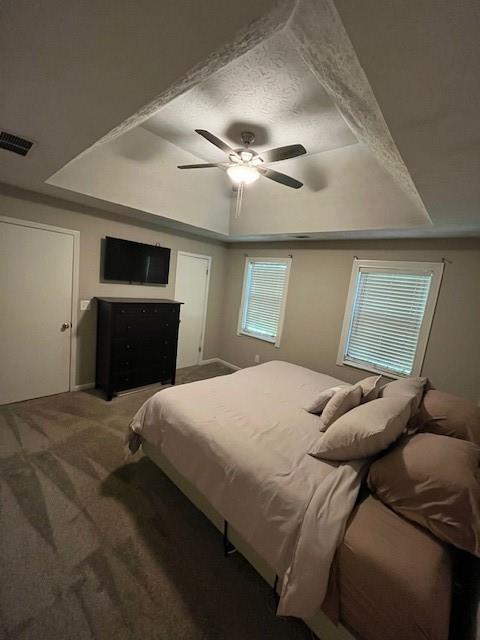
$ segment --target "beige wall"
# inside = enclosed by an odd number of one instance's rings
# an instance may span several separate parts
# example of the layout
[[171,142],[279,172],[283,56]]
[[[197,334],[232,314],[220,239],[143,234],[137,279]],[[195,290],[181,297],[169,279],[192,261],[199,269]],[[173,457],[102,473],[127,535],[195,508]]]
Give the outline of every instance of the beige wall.
[[[79,300],[97,296],[174,298],[176,252],[180,250],[212,256],[212,266],[204,354],[204,358],[218,356],[220,327],[226,259],[226,250],[222,244],[212,241],[205,241],[159,229],[142,223],[134,224],[127,219],[59,200],[20,191],[0,187],[0,215],[43,223],[80,231],[80,255]],[[146,286],[104,283],[100,281],[100,255],[101,239],[109,235],[153,244],[157,242],[172,249],[169,282],[167,286]],[[75,329],[77,337],[77,359],[76,384],[87,384],[95,380],[96,308],[83,312],[78,309],[78,325]]]
[[[214,241],[199,239],[139,222],[135,224],[126,218],[66,202],[0,186],[0,215],[35,221],[80,231],[80,264],[79,299],[103,296],[173,297],[177,250],[184,250],[213,256],[204,354],[204,358],[219,357],[240,366],[252,366],[255,354],[260,354],[261,360],[284,359],[353,382],[367,374],[357,369],[336,366],[336,358],[353,258],[439,261],[443,256],[449,261],[446,266],[425,360],[423,372],[439,388],[480,400],[480,240],[410,240],[247,244],[226,246]],[[245,252],[252,256],[293,256],[284,330],[280,348],[256,339],[236,334],[243,275]],[[100,241],[106,234],[149,243],[158,242],[173,249],[169,284],[164,287],[139,286],[104,283],[100,281]],[[77,352],[76,384],[85,384],[94,381],[95,357],[96,315],[94,310],[79,312]]]
[[[439,388],[466,396],[477,402],[480,397],[480,240],[471,240],[326,242],[234,245],[229,250],[228,266],[220,357],[239,366],[252,366],[255,354],[260,354],[262,361],[277,359],[290,361],[350,381],[355,381],[369,374],[351,367],[335,365],[353,258],[376,259],[439,261],[444,257],[450,261],[446,265],[423,369],[423,373]],[[236,334],[244,266],[245,253],[251,256],[282,256],[293,255],[283,337],[279,348],[260,340]]]

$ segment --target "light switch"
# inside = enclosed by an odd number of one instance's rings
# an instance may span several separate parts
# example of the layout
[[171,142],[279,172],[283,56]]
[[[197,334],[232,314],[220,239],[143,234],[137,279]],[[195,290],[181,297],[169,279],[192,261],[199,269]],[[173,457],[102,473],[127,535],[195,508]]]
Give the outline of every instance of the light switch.
[[81,300],[80,303],[80,309],[81,311],[85,311],[90,309],[90,305],[91,301],[90,299],[85,299],[87,300]]

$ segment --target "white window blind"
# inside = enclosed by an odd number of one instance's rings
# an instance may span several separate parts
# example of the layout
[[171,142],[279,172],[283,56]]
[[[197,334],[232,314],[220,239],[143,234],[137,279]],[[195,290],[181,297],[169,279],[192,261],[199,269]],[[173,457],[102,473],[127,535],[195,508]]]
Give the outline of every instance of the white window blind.
[[282,327],[290,264],[290,260],[247,258],[246,263],[239,327],[239,332],[245,334],[272,342],[278,345]]
[[371,266],[374,261],[364,261],[368,265],[354,264],[354,270],[344,326],[342,353],[342,363],[398,376],[406,376],[419,374],[424,355],[442,272],[444,264],[418,263],[392,263],[384,262]]

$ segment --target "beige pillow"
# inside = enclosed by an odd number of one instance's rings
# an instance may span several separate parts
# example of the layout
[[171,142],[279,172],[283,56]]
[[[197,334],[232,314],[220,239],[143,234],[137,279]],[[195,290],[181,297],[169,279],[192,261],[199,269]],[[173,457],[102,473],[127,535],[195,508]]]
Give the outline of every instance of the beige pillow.
[[380,397],[384,398],[403,397],[409,397],[411,404],[411,417],[417,413],[422,399],[427,378],[423,377],[412,377],[410,378],[401,378],[393,381],[385,385],[381,390]]
[[360,404],[362,395],[360,387],[348,387],[338,389],[326,404],[321,416],[321,420],[320,431],[324,431],[328,429],[330,425],[344,414]]
[[425,394],[421,403],[417,422],[420,426],[420,430],[441,435],[449,436],[472,442],[480,446],[480,407],[467,399],[430,388]]
[[334,425],[322,436],[317,445],[310,453],[313,457],[342,461],[365,458],[373,455],[385,449],[397,439],[403,432],[410,416],[410,399],[402,396],[397,398],[380,398],[356,407],[335,421]]
[[404,517],[425,527],[440,539],[480,557],[480,448],[470,442],[436,434],[421,433],[405,440],[384,456],[371,465],[368,478],[369,487],[383,503]]
[[381,387],[381,381],[382,375],[372,376],[363,379],[356,384],[361,388],[362,392],[362,403],[377,399],[380,393]]
[[305,410],[311,413],[316,414],[320,414],[323,410],[328,402],[334,395],[338,390],[345,388],[352,388],[352,385],[344,384],[346,385],[336,386],[327,389],[320,392],[310,404],[305,407]]

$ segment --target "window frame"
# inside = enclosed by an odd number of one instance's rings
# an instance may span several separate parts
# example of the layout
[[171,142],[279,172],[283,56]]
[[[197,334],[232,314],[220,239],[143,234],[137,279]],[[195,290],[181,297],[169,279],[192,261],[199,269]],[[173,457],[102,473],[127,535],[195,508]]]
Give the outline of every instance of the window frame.
[[[290,274],[292,261],[291,257],[282,258],[262,257],[255,257],[245,256],[243,282],[237,329],[237,335],[242,336],[246,336],[258,339],[272,344],[279,349],[283,331]],[[244,326],[244,322],[246,310],[247,292],[249,265],[257,262],[262,263],[268,262],[279,264],[284,264],[287,266],[285,278],[285,283],[279,317],[278,329],[275,338],[270,338],[266,336],[245,330]]]
[[[436,262],[391,261],[379,260],[362,260],[354,258],[353,263],[337,357],[337,366],[348,366],[396,379],[407,377],[417,376],[421,374],[436,307],[444,269],[444,262]],[[407,375],[383,369],[367,362],[356,362],[348,360],[345,353],[353,319],[353,311],[357,290],[358,277],[361,269],[377,269],[382,272],[405,273],[420,275],[431,274],[432,278],[428,298],[423,317],[411,373]]]

